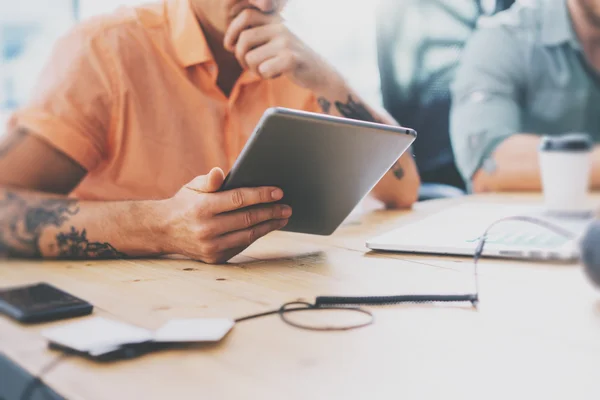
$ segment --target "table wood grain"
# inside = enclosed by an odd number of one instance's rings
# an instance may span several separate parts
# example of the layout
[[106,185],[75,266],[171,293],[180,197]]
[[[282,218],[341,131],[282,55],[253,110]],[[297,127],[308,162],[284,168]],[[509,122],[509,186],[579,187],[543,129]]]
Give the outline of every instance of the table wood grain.
[[[283,324],[276,316],[241,323],[220,343],[159,352],[131,360],[103,365],[79,358],[68,358],[43,379],[55,391],[68,399],[508,399],[600,399],[597,362],[600,358],[600,292],[590,285],[578,264],[551,264],[493,260],[481,261],[481,304],[477,311],[466,305],[404,305],[368,308],[375,314],[375,325],[355,331],[327,333],[302,331]],[[331,238],[278,232],[258,242],[228,265],[212,266],[177,258],[146,260],[69,262],[4,261],[0,266],[0,287],[46,281],[94,303],[96,314],[154,330],[172,318],[215,317],[238,317],[279,307],[282,303],[294,300],[313,301],[318,295],[377,295],[421,293],[460,293],[473,291],[472,262],[468,258],[369,252],[364,244],[368,238],[463,202],[540,202],[536,195],[490,195],[417,204],[413,211],[388,211],[366,208],[357,210]],[[25,327],[0,316],[0,352],[34,375],[59,354],[48,349],[39,331],[66,321]],[[327,317],[336,321],[339,313]]]

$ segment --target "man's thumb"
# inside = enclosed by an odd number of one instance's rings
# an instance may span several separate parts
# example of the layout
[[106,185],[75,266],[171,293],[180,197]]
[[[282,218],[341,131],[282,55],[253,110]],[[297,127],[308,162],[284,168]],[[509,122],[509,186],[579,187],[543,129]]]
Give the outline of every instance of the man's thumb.
[[187,188],[198,192],[207,193],[214,193],[220,189],[224,181],[224,172],[219,168],[214,168],[206,175],[199,176],[186,185]]

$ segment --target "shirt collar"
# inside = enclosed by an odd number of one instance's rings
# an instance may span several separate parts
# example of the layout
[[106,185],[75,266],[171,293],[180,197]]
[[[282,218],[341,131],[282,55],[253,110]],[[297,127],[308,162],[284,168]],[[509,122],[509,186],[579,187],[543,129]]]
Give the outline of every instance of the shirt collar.
[[576,49],[580,48],[579,40],[573,28],[571,19],[566,0],[542,0],[542,25],[541,38],[543,43],[548,46],[555,46],[568,43]]
[[181,65],[186,68],[195,65],[214,60],[212,53],[208,45],[206,38],[192,9],[189,0],[164,0],[167,2],[168,18],[171,39],[178,59]]

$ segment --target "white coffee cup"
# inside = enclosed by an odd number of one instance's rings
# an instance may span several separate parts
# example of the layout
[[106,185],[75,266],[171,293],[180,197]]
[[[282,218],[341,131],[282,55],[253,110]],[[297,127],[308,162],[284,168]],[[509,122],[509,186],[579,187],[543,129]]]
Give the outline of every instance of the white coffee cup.
[[593,142],[588,134],[572,133],[559,136],[544,137],[539,148],[539,156],[545,207],[546,211],[553,214],[570,215],[575,216],[591,212],[589,200],[590,177],[591,167],[591,153],[593,149]]

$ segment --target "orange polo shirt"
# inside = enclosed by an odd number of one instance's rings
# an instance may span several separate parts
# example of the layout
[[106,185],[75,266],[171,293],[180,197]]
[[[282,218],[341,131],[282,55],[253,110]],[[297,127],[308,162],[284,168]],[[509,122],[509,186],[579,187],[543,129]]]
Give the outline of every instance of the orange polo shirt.
[[236,83],[228,99],[217,85],[218,69],[202,31],[187,0],[166,0],[162,3],[133,8],[123,8],[112,14],[87,21],[59,40],[27,106],[14,114],[10,124],[25,127],[77,162],[89,172],[73,194],[77,198],[110,200],[167,198],[175,194],[179,188],[197,176],[205,174],[214,166],[229,170],[264,112],[269,107],[278,106],[317,112],[319,108],[314,95],[283,77],[273,80],[265,80],[246,70]]

